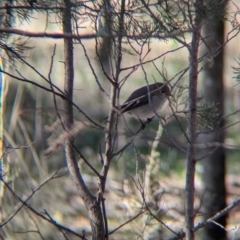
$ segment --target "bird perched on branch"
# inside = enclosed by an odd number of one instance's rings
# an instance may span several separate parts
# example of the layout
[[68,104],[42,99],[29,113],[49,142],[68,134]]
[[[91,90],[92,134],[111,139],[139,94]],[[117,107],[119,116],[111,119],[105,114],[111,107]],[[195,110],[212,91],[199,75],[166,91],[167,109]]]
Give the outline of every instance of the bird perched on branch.
[[136,116],[140,119],[146,119],[151,120],[159,111],[160,110],[167,99],[171,94],[169,87],[164,83],[158,82],[151,84],[142,87],[134,91],[128,98],[121,106],[120,109],[121,113],[123,113],[127,112]]

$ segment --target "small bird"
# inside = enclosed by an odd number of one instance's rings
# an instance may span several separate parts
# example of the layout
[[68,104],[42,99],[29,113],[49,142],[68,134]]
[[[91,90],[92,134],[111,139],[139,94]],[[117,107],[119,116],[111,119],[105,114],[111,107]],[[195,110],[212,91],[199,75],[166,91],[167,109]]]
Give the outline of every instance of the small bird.
[[136,116],[140,119],[146,119],[151,120],[159,111],[160,110],[167,99],[171,94],[169,87],[165,84],[160,82],[155,82],[157,83],[150,84],[142,87],[134,91],[128,98],[120,107],[121,113],[123,113],[127,112]]

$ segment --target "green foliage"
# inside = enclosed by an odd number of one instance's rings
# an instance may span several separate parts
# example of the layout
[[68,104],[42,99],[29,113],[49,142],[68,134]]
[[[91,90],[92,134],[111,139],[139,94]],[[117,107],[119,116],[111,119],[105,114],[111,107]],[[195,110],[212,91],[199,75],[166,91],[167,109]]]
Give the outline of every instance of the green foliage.
[[233,74],[234,72],[235,77],[234,77],[238,83],[239,81],[240,83],[240,57],[239,55],[238,60],[236,60],[236,62],[238,66],[236,67],[232,67],[234,71]]
[[213,102],[200,102],[200,104],[198,106],[197,114],[197,118],[198,128],[205,128],[214,129],[217,125],[219,122],[219,114],[217,104]]
[[204,1],[203,1],[199,4],[196,7],[197,10],[202,19],[207,20],[211,20],[209,21],[213,24],[215,24],[222,20],[222,21],[226,19],[226,5],[228,1],[222,0],[224,1],[216,0],[206,0]]
[[[197,126],[198,130],[205,128],[214,129],[219,123],[219,118],[218,103],[211,102],[207,102],[201,99],[202,100],[199,100],[197,107]],[[185,122],[185,126],[189,124],[186,123],[187,120],[188,121],[189,112],[188,111],[184,111],[185,115],[185,119],[186,121],[184,121],[184,117],[178,117],[179,121],[184,122]],[[186,98],[185,97],[182,103],[185,107],[187,110],[188,108],[188,99]]]

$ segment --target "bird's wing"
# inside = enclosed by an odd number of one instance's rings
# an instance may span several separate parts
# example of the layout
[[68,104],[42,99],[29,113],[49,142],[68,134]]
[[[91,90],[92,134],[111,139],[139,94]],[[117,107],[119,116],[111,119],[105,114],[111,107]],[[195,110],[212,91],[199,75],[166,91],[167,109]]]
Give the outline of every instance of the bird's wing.
[[148,104],[149,100],[149,98],[148,94],[143,94],[146,93],[145,87],[143,88],[141,88],[133,92],[129,97],[123,104],[121,107],[122,111],[122,113],[127,112],[134,109],[142,106]]
[[129,111],[147,104],[149,103],[149,92],[151,96],[155,91],[159,91],[160,90],[155,88],[161,88],[165,85],[162,83],[155,83],[147,86],[144,86],[134,91],[129,97],[123,104],[121,107],[122,113]]

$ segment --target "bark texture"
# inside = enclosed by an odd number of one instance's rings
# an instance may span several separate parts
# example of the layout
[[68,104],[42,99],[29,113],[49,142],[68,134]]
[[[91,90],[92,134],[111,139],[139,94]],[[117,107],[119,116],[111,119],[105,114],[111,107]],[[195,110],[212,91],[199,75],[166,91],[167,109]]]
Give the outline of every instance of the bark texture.
[[194,220],[195,216],[194,207],[194,201],[195,183],[194,179],[195,177],[196,155],[196,151],[195,147],[197,136],[197,93],[198,71],[198,56],[200,37],[201,26],[201,22],[198,14],[196,14],[194,28],[194,30],[192,34],[192,38],[191,45],[189,49],[189,59],[190,63],[189,70],[189,109],[188,132],[189,130],[188,139],[187,161],[186,164],[186,183],[185,204],[186,234],[186,240],[194,240],[195,236],[194,229],[193,231],[194,225]]
[[[100,205],[96,198],[90,192],[85,183],[83,179],[76,160],[73,145],[75,140],[69,134],[69,138],[65,141],[65,151],[66,159],[69,171],[72,179],[76,186],[78,191],[86,206],[88,213],[92,231],[92,239],[95,240],[105,239],[105,233],[102,214]],[[67,100],[64,101],[65,117],[65,122],[64,127],[67,132],[72,128],[73,124],[73,107],[72,102],[73,96],[74,74],[74,69],[73,44],[72,39],[64,39],[64,48],[65,70],[65,74],[64,89]],[[63,32],[66,33],[72,34],[72,25],[71,4],[71,0],[64,0],[63,3],[65,8],[63,11]]]
[[[226,207],[226,200],[225,177],[226,172],[225,161],[225,153],[223,147],[217,147],[216,149],[212,148],[207,148],[202,150],[200,155],[206,155],[202,162],[204,170],[203,175],[204,188],[203,209],[204,219],[207,219]],[[201,142],[205,143],[212,142],[217,142],[224,143],[224,132],[220,130],[224,125],[224,121],[222,119],[224,112],[224,95],[223,72],[223,51],[220,52],[213,60],[213,66],[211,63],[205,70],[203,84],[204,97],[207,102],[214,102],[216,105],[216,109],[219,114],[219,123],[215,129],[216,133],[201,134],[199,138]],[[214,25],[209,23],[204,26],[204,36],[212,36],[205,39],[209,48],[204,50],[208,53],[210,48],[213,55],[215,54],[214,49],[222,45],[224,40],[224,24],[222,21]],[[218,225],[211,223],[206,226],[203,231],[203,235],[202,239],[207,240],[226,240],[226,231]],[[224,227],[226,226],[226,216],[222,216],[217,222]]]

